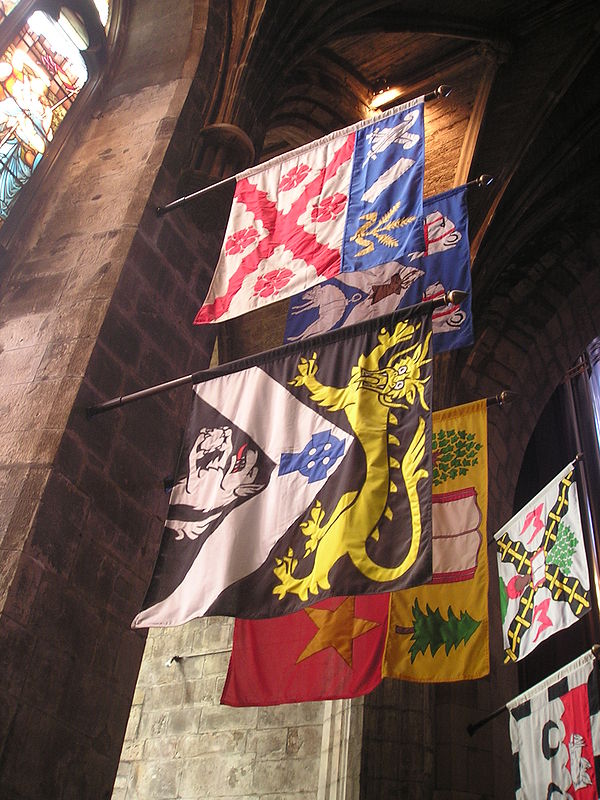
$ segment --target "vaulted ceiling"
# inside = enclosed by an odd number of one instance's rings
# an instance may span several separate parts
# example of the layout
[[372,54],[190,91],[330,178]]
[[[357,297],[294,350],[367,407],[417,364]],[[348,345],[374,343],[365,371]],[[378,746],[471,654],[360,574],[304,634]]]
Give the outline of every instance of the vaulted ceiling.
[[[430,91],[444,83],[453,88],[449,97],[426,103],[426,148],[425,195],[432,195],[487,173],[496,179],[489,188],[469,191],[470,232],[476,333],[484,328],[493,295],[508,295],[522,276],[522,268],[568,219],[575,228],[584,224],[585,210],[597,203],[598,141],[600,130],[599,75],[600,9],[596,3],[571,0],[487,0],[483,3],[470,0],[343,0],[299,0],[294,3],[267,0],[263,5],[245,0],[246,14],[257,20],[242,76],[238,74],[237,93],[253,111],[252,118],[240,110],[237,123],[253,133],[263,160],[369,115],[374,94],[386,85],[399,89],[399,102]],[[231,339],[247,339],[246,325],[253,325],[253,338],[262,329],[260,316],[234,324]],[[267,331],[262,345],[274,346]]]

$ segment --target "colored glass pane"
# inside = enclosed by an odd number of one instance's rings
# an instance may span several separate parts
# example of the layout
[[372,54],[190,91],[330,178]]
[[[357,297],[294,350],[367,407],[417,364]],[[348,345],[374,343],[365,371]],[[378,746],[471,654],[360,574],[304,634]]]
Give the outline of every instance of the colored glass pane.
[[21,0],[0,0],[0,24],[8,15],[18,4]]
[[101,23],[106,27],[109,18],[110,4],[109,0],[94,0],[94,4],[98,11]]
[[0,224],[5,220],[20,190],[27,182],[43,157],[52,138],[88,77],[85,64],[77,47],[57,22],[41,11],[35,11],[0,60]]

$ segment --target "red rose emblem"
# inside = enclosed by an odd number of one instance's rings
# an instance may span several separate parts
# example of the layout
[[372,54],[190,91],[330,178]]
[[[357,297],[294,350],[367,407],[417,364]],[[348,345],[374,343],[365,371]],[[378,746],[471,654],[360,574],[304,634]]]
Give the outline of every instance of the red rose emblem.
[[254,244],[259,235],[257,230],[255,228],[247,227],[232,234],[225,243],[225,251],[227,255],[233,255],[241,252],[249,246],[249,245]]
[[269,297],[278,293],[280,289],[287,285],[293,274],[292,270],[285,268],[270,271],[259,277],[256,282],[254,288],[254,294],[263,297]]
[[283,176],[280,178],[279,189],[281,191],[286,191],[294,188],[299,185],[303,181],[310,170],[309,166],[305,164],[302,164],[293,168]]
[[322,222],[334,219],[343,211],[346,205],[347,197],[339,192],[329,197],[324,198],[320,203],[311,210],[311,218],[313,221]]

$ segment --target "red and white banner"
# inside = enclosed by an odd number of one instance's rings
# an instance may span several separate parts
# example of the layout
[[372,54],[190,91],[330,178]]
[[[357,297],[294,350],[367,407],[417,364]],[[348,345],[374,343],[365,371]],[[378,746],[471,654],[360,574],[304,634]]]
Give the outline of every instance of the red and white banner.
[[538,800],[559,797],[574,800],[598,800],[598,781],[594,763],[600,751],[597,663],[593,653],[589,651],[507,704],[510,717],[510,734],[515,767],[515,790],[517,800]]

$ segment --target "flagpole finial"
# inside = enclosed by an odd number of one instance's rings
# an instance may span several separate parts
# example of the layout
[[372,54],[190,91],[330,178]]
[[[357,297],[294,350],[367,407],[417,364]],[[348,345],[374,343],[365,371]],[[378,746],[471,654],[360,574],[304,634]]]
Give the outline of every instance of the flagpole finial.
[[429,101],[442,98],[446,98],[450,95],[452,91],[452,87],[445,84],[441,84],[435,89],[428,93],[424,95],[424,100]]
[[476,180],[477,185],[481,188],[484,188],[491,185],[495,180],[494,176],[487,174],[481,174]]
[[454,304],[458,305],[467,298],[468,292],[462,290],[454,289],[447,292],[444,296],[445,301],[446,305]]
[[501,407],[506,404],[512,402],[512,400],[516,398],[517,393],[506,390],[502,390],[497,396],[497,403],[499,407]]

